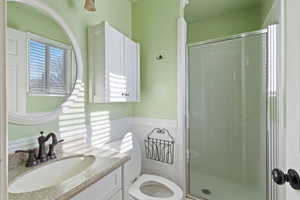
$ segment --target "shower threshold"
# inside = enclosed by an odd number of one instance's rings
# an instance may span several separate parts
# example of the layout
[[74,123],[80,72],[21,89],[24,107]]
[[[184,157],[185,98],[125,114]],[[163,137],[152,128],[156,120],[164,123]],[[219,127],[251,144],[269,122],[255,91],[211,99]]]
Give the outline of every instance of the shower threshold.
[[186,200],[209,200],[205,198],[201,198],[193,196],[188,194]]

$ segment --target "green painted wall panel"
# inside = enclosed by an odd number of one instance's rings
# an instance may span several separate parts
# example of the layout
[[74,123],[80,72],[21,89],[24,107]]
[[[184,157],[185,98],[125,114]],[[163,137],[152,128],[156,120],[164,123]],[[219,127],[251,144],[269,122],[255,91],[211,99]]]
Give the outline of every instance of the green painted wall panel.
[[63,29],[49,16],[36,9],[26,5],[20,3],[14,2],[7,2],[7,23],[8,27],[16,29],[21,31],[33,33],[53,40],[68,44],[70,44],[70,41],[68,37],[65,33]]
[[[134,116],[139,117],[159,118],[172,119],[177,119],[177,110],[176,106],[177,100],[177,56],[176,47],[177,41],[176,37],[177,27],[177,19],[180,14],[179,0],[146,0],[142,1],[139,1],[133,4],[133,12],[132,16],[133,22],[133,39],[141,44],[141,103],[134,104]],[[160,60],[156,60],[156,56],[160,54],[164,55],[164,59]]]
[[[71,27],[77,38],[81,47],[84,64],[85,83],[87,83],[87,66],[88,66],[87,59],[87,26],[94,25],[100,23],[105,20],[122,32],[131,37],[131,2],[126,0],[96,0],[97,12],[88,12],[83,7],[84,1],[72,0],[65,1],[59,0],[42,0],[59,13],[63,17],[67,24]],[[58,122],[50,122],[50,123],[38,126],[22,126],[13,124],[9,124],[8,130],[9,134],[9,140],[14,140],[35,135],[36,135],[42,130],[47,132],[54,131],[58,131]],[[118,103],[116,104],[107,104],[87,105],[87,112],[108,111],[111,119],[115,119],[132,116],[132,103]],[[86,91],[85,90],[86,102],[87,100],[87,84],[85,85]]]
[[193,43],[221,37],[224,37],[245,32],[252,31],[260,29],[261,25],[261,11],[260,7],[256,7],[228,14],[227,15],[210,18],[194,23],[188,24],[188,43]]
[[267,16],[275,1],[276,0],[263,0],[261,8],[262,16],[262,17],[264,20]]

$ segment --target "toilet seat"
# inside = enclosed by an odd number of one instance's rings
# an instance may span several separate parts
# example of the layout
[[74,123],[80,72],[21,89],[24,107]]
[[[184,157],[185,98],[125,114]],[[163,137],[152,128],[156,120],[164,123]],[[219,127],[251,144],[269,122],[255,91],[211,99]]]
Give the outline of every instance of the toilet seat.
[[[182,200],[183,196],[183,192],[182,192],[181,188],[171,181],[165,178],[158,176],[146,174],[145,174],[141,176],[130,186],[129,191],[128,191],[131,196],[139,200]],[[155,197],[144,194],[140,189],[143,184],[149,182],[156,182],[165,186],[170,190],[172,191],[173,195],[169,197]]]

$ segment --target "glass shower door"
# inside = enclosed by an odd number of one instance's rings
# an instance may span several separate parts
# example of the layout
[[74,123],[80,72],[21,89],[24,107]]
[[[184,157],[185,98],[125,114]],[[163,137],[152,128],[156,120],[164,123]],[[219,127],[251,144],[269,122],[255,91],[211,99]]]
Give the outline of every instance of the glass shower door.
[[266,161],[267,157],[266,124],[266,65],[267,41],[266,33],[261,33],[229,40],[189,46],[189,79],[189,112],[189,193],[193,196],[213,200],[266,200]]

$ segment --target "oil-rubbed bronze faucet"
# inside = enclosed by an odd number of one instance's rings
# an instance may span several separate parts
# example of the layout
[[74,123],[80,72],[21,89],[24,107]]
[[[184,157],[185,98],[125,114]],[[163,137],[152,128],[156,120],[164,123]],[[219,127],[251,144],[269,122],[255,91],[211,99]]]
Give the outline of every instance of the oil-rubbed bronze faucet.
[[26,165],[24,166],[28,167],[32,167],[38,165],[39,163],[36,156],[36,149],[30,149],[26,151],[22,150],[18,150],[14,153],[28,153],[28,158],[26,162]]
[[45,145],[46,141],[50,138],[46,139],[48,138],[43,135],[43,131],[40,132],[41,136],[39,138],[38,136],[39,150],[37,158],[41,163],[46,162],[48,160],[47,158],[46,151],[46,147]]
[[[54,150],[54,147],[58,144],[64,141],[65,140],[61,140],[57,141],[57,138],[55,134],[54,133],[50,133],[46,136],[43,135],[43,132],[40,132],[41,135],[38,139],[39,146],[38,155],[36,155],[36,149],[30,149],[25,151],[23,150],[19,150],[14,153],[28,153],[28,158],[26,162],[26,167],[30,167],[38,165],[40,163],[46,162],[49,160],[57,158]],[[49,145],[49,149],[47,154],[46,152],[46,142],[51,138],[52,138],[52,143]]]
[[47,137],[52,137],[52,142],[49,146],[49,148],[47,156],[48,159],[55,159],[56,157],[55,150],[54,152],[54,147],[58,144],[64,141],[63,139],[58,141],[57,142],[57,138],[55,134],[53,133],[49,133]]
[[[38,139],[39,146],[39,150],[38,157],[37,157],[40,162],[45,162],[49,160],[50,159],[55,159],[56,157],[56,155],[54,151],[54,147],[59,143],[63,142],[64,140],[57,141],[57,138],[55,134],[54,133],[50,133],[46,136],[43,135],[43,132],[41,132],[41,136]],[[46,143],[50,138],[50,137],[52,138],[52,142],[49,146],[49,150],[47,154],[46,151]]]

